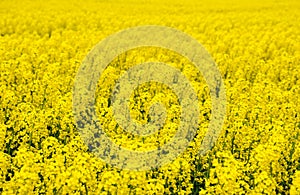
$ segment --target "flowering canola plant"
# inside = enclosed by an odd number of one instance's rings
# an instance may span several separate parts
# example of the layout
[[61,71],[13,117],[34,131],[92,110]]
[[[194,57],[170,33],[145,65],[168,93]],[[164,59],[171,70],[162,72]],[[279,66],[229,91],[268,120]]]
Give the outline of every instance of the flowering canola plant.
[[[0,193],[7,194],[185,194],[300,194],[300,43],[300,26],[297,20],[300,16],[300,4],[298,0],[262,1],[224,1],[216,0],[160,1],[156,0],[142,1],[133,0],[123,1],[119,0],[109,1],[91,0],[83,1],[59,0],[39,1],[2,0],[0,6]],[[126,28],[148,24],[167,26],[178,29],[190,35],[203,44],[212,56],[221,72],[226,87],[227,101],[227,113],[221,134],[214,146],[208,153],[202,156],[198,155],[198,150],[209,124],[211,113],[211,101],[208,87],[203,77],[187,59],[173,52],[159,48],[147,47],[134,49],[126,52],[114,59],[105,70],[98,83],[96,98],[97,115],[106,132],[117,144],[130,150],[145,151],[157,148],[169,141],[178,128],[181,109],[177,97],[168,86],[153,82],[145,83],[134,90],[130,98],[130,113],[134,121],[141,124],[147,123],[150,118],[149,109],[154,102],[159,102],[167,108],[165,125],[152,135],[145,137],[135,136],[123,131],[114,120],[110,105],[110,94],[116,81],[123,72],[134,65],[153,60],[164,62],[179,69],[187,77],[197,93],[200,112],[200,122],[197,134],[184,153],[167,165],[148,171],[137,171],[121,170],[107,164],[96,157],[82,141],[76,129],[72,111],[72,90],[74,79],[81,62],[94,45],[109,35]]]

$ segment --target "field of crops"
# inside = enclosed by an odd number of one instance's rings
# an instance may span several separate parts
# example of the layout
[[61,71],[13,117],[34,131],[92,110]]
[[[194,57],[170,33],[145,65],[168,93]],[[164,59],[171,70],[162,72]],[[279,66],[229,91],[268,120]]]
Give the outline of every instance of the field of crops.
[[[0,0],[0,194],[292,194],[300,194],[300,2],[296,0],[230,0],[226,1],[218,0],[186,0],[165,1],[153,0],[80,0],[76,1],[66,0]],[[118,168],[106,163],[96,156],[84,142],[79,134],[73,111],[73,87],[76,76],[83,60],[97,43],[108,36],[124,29],[145,25],[155,25],[171,27],[188,34],[204,46],[216,63],[221,74],[226,88],[226,116],[219,136],[213,148],[204,155],[197,155],[211,118],[212,102],[207,84],[203,77],[187,59],[171,51],[160,48],[144,47],[127,51],[113,60],[103,72],[98,82],[96,93],[96,106],[97,116],[107,135],[121,147],[136,151],[145,151],[154,150],[171,140],[179,126],[181,108],[178,99],[170,87],[154,82],[148,82],[136,88],[130,97],[130,113],[135,123],[144,124],[149,122],[149,109],[154,102],[159,102],[166,107],[165,124],[160,130],[149,136],[136,136],[124,131],[114,118],[111,106],[110,95],[115,84],[120,75],[131,67],[149,61],[161,61],[181,70],[197,93],[199,109],[199,125],[197,133],[187,149],[173,161],[163,166],[150,170],[136,171]]]

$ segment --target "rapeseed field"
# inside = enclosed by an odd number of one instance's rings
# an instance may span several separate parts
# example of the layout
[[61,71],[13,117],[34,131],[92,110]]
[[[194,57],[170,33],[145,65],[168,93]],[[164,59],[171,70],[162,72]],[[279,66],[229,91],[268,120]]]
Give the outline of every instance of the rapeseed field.
[[[288,194],[295,195],[300,194],[300,25],[300,2],[296,0],[240,0],[211,0],[164,1],[154,0],[80,0],[76,1],[66,0],[1,0],[0,6],[0,194]],[[149,122],[149,111],[154,101],[166,106],[165,125],[157,132],[145,137],[133,135],[124,131],[114,118],[111,104],[110,95],[118,78],[131,67],[149,61],[159,61],[167,63],[178,69],[188,78],[198,97],[199,113],[199,126],[196,134],[186,150],[173,161],[163,166],[149,170],[135,171],[118,168],[102,161],[83,140],[78,130],[78,124],[74,121],[73,104],[73,89],[76,76],[84,59],[96,44],[110,35],[125,29],[144,25],[154,25],[171,27],[188,34],[204,46],[214,60],[221,74],[226,90],[226,115],[220,134],[213,147],[203,155],[198,154],[201,143],[208,128],[212,113],[212,100],[206,80],[188,59],[164,48],[144,47],[127,51],[113,60],[103,72],[98,82],[95,97],[97,117],[107,135],[121,147],[143,152],[161,147],[171,140],[179,126],[182,109],[176,95],[169,86],[153,82],[148,82],[137,87],[130,96],[130,113],[135,123],[144,124]]]

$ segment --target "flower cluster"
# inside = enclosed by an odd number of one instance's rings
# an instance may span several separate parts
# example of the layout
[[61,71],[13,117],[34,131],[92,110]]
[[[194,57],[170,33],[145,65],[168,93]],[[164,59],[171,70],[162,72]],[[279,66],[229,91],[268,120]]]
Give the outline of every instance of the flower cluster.
[[[192,0],[184,2],[179,0],[162,2],[157,0],[144,1],[130,0],[100,1],[96,0],[78,1],[63,0],[35,1],[0,1],[0,194],[7,194],[191,194],[300,194],[300,66],[299,24],[296,22],[300,15],[300,3],[296,0],[268,1],[200,1]],[[169,86],[154,82],[145,83],[134,90],[130,98],[130,113],[135,123],[144,124],[151,120],[150,109],[154,103],[159,102],[166,107],[166,118],[164,126],[155,133],[147,137],[137,136],[124,131],[113,118],[110,95],[117,80],[124,72],[134,65],[150,61],[160,61],[178,69],[186,76],[197,93],[200,113],[198,133],[184,153],[180,154],[173,162],[159,168],[148,171],[137,171],[121,170],[106,163],[92,153],[82,140],[76,128],[72,111],[72,90],[76,73],[87,53],[101,40],[113,33],[129,27],[148,24],[169,26],[190,34],[206,47],[220,69],[226,87],[227,101],[227,112],[221,135],[212,149],[204,156],[198,155],[201,142],[208,128],[211,115],[211,101],[209,89],[202,75],[189,60],[174,52],[164,49],[152,47],[137,48],[126,52],[114,59],[105,70],[99,80],[96,95],[97,116],[108,136],[117,144],[130,150],[145,151],[152,150],[167,143],[176,132],[180,123],[181,106],[176,95]]]

